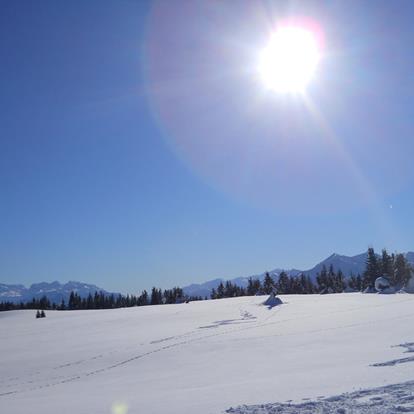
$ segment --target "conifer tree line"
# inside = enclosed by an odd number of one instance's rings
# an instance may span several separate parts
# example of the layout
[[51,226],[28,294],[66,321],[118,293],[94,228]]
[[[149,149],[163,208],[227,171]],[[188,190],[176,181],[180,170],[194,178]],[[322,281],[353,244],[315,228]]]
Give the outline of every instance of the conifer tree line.
[[369,248],[367,254],[366,268],[363,274],[362,283],[362,288],[372,287],[374,286],[375,280],[378,275],[382,275],[388,279],[391,284],[397,288],[401,288],[404,287],[413,274],[413,269],[406,259],[403,254],[399,253],[393,254],[389,254],[384,248],[380,257],[376,255],[373,248]]
[[116,295],[112,294],[108,295],[103,292],[96,292],[87,296],[82,298],[79,294],[73,291],[71,292],[67,303],[63,300],[58,304],[52,302],[45,296],[39,299],[34,299],[29,302],[16,304],[12,302],[0,302],[0,311],[23,309],[62,310],[108,309],[129,307],[151,305],[180,303],[183,302],[202,300],[203,298],[199,296],[186,296],[181,288],[175,287],[172,289],[163,290],[153,287],[150,295],[145,289],[139,296],[133,295]]
[[249,278],[247,288],[240,287],[228,281],[219,285],[216,289],[212,289],[211,298],[216,299],[240,296],[248,296],[260,294],[270,294],[273,290],[279,294],[303,294],[326,293],[340,293],[346,291],[361,291],[367,288],[373,288],[377,277],[382,276],[386,277],[393,287],[400,289],[406,285],[413,273],[413,269],[407,261],[403,254],[398,253],[394,254],[390,254],[383,248],[381,256],[377,255],[373,248],[369,248],[367,253],[366,266],[365,270],[362,275],[358,274],[357,275],[351,274],[346,280],[343,273],[340,269],[335,270],[331,264],[328,269],[324,264],[321,271],[317,273],[315,282],[312,281],[309,276],[302,274],[295,276],[290,276],[284,271],[281,272],[276,282],[267,271],[263,283],[258,279]]
[[261,294],[269,294],[275,291],[280,294],[306,294],[319,293],[317,286],[312,281],[309,276],[302,274],[299,276],[290,276],[285,272],[281,272],[277,283],[267,271],[263,282],[258,279],[249,278],[247,287],[246,288],[238,286],[229,281],[220,283],[217,289],[212,288],[211,295],[211,299],[216,299],[240,296],[249,296]]
[[[307,275],[290,276],[282,270],[276,282],[267,271],[263,281],[257,279],[249,278],[247,287],[241,287],[229,281],[221,282],[217,288],[212,289],[210,298],[215,299],[262,294],[269,294],[274,291],[280,294],[304,294],[327,293],[340,293],[346,291],[360,291],[374,287],[375,281],[378,276],[385,276],[393,286],[398,289],[404,287],[413,274],[413,270],[403,254],[397,253],[390,254],[383,248],[381,255],[377,255],[372,247],[367,250],[366,266],[363,274],[349,275],[346,279],[341,269],[335,270],[332,265],[328,268],[324,265],[314,281]],[[34,299],[29,302],[17,304],[10,302],[0,302],[0,311],[20,309],[65,310],[98,309],[107,309],[151,305],[170,304],[204,299],[200,296],[190,297],[186,296],[181,288],[177,287],[165,290],[153,287],[150,294],[145,289],[139,296],[133,295],[109,295],[102,292],[96,292],[83,299],[75,292],[71,292],[68,302],[63,301],[58,304],[52,302],[45,296],[39,299]]]

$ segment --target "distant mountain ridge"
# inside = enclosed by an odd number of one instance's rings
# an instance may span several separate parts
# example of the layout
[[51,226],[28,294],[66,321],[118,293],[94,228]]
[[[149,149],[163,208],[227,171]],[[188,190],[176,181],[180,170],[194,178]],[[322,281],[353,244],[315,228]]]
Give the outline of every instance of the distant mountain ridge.
[[[62,299],[67,303],[71,292],[73,291],[79,294],[81,298],[87,297],[89,293],[102,292],[106,295],[114,294],[117,295],[120,293],[110,292],[95,285],[81,282],[71,281],[64,284],[56,281],[51,283],[45,282],[37,283],[33,284],[28,288],[20,284],[4,284],[0,283],[0,302],[10,302],[17,303],[30,301],[34,298],[39,300],[42,296],[46,296],[51,301],[57,304],[61,303]],[[313,267],[307,270],[277,268],[268,272],[276,281],[283,270],[290,276],[297,276],[302,273],[309,276],[313,281],[324,265],[328,268],[331,264],[335,270],[342,270],[346,279],[352,274],[362,274],[365,268],[367,253],[364,253],[353,256],[347,256],[334,253]],[[193,284],[183,287],[183,290],[186,295],[193,296],[210,297],[211,290],[218,287],[221,282],[225,282],[230,279],[216,278],[199,284]],[[258,274],[231,279],[230,282],[242,287],[246,287],[250,277],[263,280],[266,272]],[[414,266],[414,252],[407,252],[404,255],[409,263]]]
[[[307,270],[289,269],[276,268],[268,272],[276,281],[283,270],[290,276],[297,276],[302,273],[309,276],[314,281],[316,280],[316,276],[322,269],[324,265],[328,268],[331,264],[335,270],[341,270],[346,278],[353,274],[355,275],[362,274],[365,269],[367,254],[367,252],[353,256],[341,255],[334,253],[313,267]],[[205,297],[210,295],[211,289],[216,288],[222,282],[224,282],[228,279],[220,279],[220,278],[197,284],[193,284],[183,287],[184,293],[190,296],[200,296]],[[238,277],[229,281],[241,287],[246,287],[250,277],[263,280],[266,272],[245,277]],[[414,266],[414,252],[408,252],[404,254],[408,262]]]
[[59,305],[63,299],[67,304],[71,292],[74,291],[82,298],[86,297],[90,294],[94,295],[97,292],[102,292],[108,295],[112,293],[105,290],[95,285],[81,282],[71,281],[63,284],[57,281],[49,283],[45,282],[37,283],[33,284],[28,288],[20,284],[10,285],[0,283],[0,302],[9,302],[18,303],[31,301],[33,298],[38,299],[45,296],[51,301]]

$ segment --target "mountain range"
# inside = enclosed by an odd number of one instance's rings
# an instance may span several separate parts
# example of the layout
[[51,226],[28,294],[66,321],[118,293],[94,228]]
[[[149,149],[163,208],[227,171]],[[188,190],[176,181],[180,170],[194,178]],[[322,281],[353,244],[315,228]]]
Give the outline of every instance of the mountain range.
[[[0,302],[4,302],[8,301],[16,303],[31,301],[34,298],[39,299],[43,296],[47,296],[49,300],[58,304],[63,300],[68,301],[70,293],[73,291],[79,294],[82,298],[87,296],[96,292],[102,292],[107,295],[111,294],[118,295],[118,293],[109,292],[95,285],[79,282],[71,281],[64,284],[57,281],[50,283],[45,282],[33,284],[28,288],[19,284],[4,284],[0,283]],[[313,281],[324,265],[328,268],[331,264],[335,270],[342,270],[345,276],[362,274],[365,268],[367,253],[364,253],[353,256],[347,256],[334,253],[313,267],[307,270],[277,268],[268,272],[276,281],[283,270],[290,276],[296,276],[302,273],[309,276]],[[183,287],[183,290],[186,295],[193,296],[209,297],[212,289],[217,288],[220,283],[229,279],[216,278],[199,284],[193,284]],[[235,284],[242,287],[246,287],[250,277],[262,280],[264,279],[266,272],[263,273],[231,279],[230,281]],[[414,266],[414,252],[408,252],[404,254],[408,262]]]
[[63,299],[67,304],[71,292],[74,291],[82,298],[87,297],[91,292],[92,296],[96,292],[102,292],[107,295],[111,294],[113,292],[108,292],[98,286],[81,282],[71,281],[64,284],[57,281],[49,283],[44,282],[33,284],[28,288],[20,284],[9,285],[0,283],[0,302],[9,302],[18,303],[31,301],[33,298],[38,299],[45,296],[51,301],[59,305]]
[[[324,265],[328,268],[331,264],[335,270],[341,270],[346,278],[352,274],[356,275],[364,273],[367,257],[367,252],[353,256],[340,255],[336,253],[333,254],[311,268],[306,270],[292,269],[286,269],[276,268],[268,272],[276,281],[283,270],[290,276],[297,276],[302,273],[309,276],[314,281],[316,280],[316,276],[322,269]],[[228,280],[218,278],[199,284],[193,284],[183,287],[184,293],[190,296],[196,296],[209,297],[212,289],[217,288],[220,283]],[[263,280],[265,276],[266,272],[245,277],[238,277],[229,281],[241,287],[246,287],[250,278]],[[414,266],[414,252],[407,252],[404,255],[409,263]]]

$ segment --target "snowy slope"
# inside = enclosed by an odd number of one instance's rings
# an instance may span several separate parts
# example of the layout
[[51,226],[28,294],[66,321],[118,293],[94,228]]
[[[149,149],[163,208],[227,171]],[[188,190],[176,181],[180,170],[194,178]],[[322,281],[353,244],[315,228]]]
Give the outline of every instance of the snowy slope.
[[[49,311],[45,319],[36,320],[32,311],[0,312],[0,412],[18,414],[54,414],[58,413],[97,414],[113,412],[117,414],[136,413],[219,413],[242,404],[282,403],[288,400],[307,402],[306,398],[315,399],[368,388],[390,385],[414,379],[414,353],[407,352],[414,341],[414,295],[369,295],[357,294],[282,296],[284,304],[270,309],[260,304],[266,297],[246,297],[170,305],[99,311]],[[267,412],[246,408],[245,412]]]

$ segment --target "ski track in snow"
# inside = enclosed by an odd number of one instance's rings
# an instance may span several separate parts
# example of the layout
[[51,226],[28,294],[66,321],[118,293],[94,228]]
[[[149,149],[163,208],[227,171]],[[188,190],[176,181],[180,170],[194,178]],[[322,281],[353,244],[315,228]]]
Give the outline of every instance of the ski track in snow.
[[371,366],[378,367],[389,366],[393,366],[399,364],[410,362],[414,362],[414,357],[408,357],[406,358],[396,359],[380,363],[371,364],[373,365]]
[[[293,317],[273,320],[280,312],[284,305],[270,309],[268,314],[255,315],[242,307],[239,308],[240,318],[217,320],[180,334],[152,340],[148,342],[124,347],[122,351],[118,349],[71,361],[64,361],[60,364],[41,370],[37,369],[20,376],[0,379],[0,397],[23,393],[61,385],[111,371],[132,363],[140,359],[150,357],[162,352],[181,347],[191,343],[204,341],[216,337],[222,337],[234,333],[268,326],[288,323],[313,317],[313,315],[298,313]],[[298,404],[274,403],[230,408],[225,412],[239,414],[308,413],[336,413],[340,414],[351,413],[385,413],[414,412],[414,381],[409,382],[347,393],[314,401],[308,401]],[[351,328],[357,326],[371,325],[373,321],[365,321],[331,327],[321,328],[289,333],[274,333],[262,337],[277,336],[287,336]],[[347,312],[357,312],[361,309],[390,306],[397,303],[383,303],[379,305],[370,305],[345,309],[335,310],[330,314],[339,314]],[[409,362],[414,362],[414,357],[407,357],[370,365],[376,367],[392,366]],[[414,342],[407,342],[394,346],[405,348],[405,353],[414,352]],[[383,322],[412,317],[414,313],[383,319]],[[137,352],[144,344],[153,348],[148,350]],[[115,363],[108,358],[118,355],[119,360]],[[125,351],[131,353],[130,357],[122,358],[120,354],[124,355]],[[246,339],[243,337],[230,339],[240,341]]]
[[349,414],[353,413],[364,414],[382,414],[401,413],[405,412],[414,413],[414,381],[404,383],[389,385],[383,387],[361,390],[350,393],[345,393],[340,395],[297,404],[285,403],[273,403],[229,408],[225,413],[238,414],[312,414],[310,413],[325,414],[331,413],[340,414]]
[[[389,361],[371,364],[375,367],[392,366],[396,366],[394,365],[410,362],[414,362],[414,356],[410,357],[395,359]],[[414,343],[405,343],[394,346],[395,347],[399,347],[406,348],[406,352],[405,350],[404,353],[410,353],[414,352]]]
[[[151,341],[151,345],[162,343],[179,339],[180,341],[136,355],[134,355],[127,359],[122,360],[114,364],[106,366],[74,375],[47,376],[46,383],[38,384],[43,380],[38,376],[46,372],[37,371],[33,373],[26,374],[26,377],[39,377],[37,379],[21,381],[19,377],[15,377],[1,380],[0,383],[0,397],[29,391],[33,391],[66,383],[78,380],[123,366],[139,359],[164,351],[190,343],[214,337],[228,334],[240,330],[236,328],[212,334],[197,336],[191,339],[191,336],[198,334],[200,328],[212,328],[246,322],[254,322],[257,318],[247,311],[240,310],[241,318],[239,319],[216,321],[208,326],[201,326],[199,329],[190,331],[180,335],[172,336]],[[62,364],[53,368],[53,370],[63,370],[77,365],[81,366],[100,358],[104,358],[103,353],[90,358],[75,361]],[[12,387],[16,388],[11,391],[2,390],[2,388],[10,388]],[[116,351],[110,351],[107,355],[114,353]],[[180,340],[183,338],[188,338],[185,340]],[[6,383],[6,385],[1,385],[2,383]],[[33,386],[36,382],[38,385]]]
[[[8,384],[2,387],[0,381],[0,397],[43,389],[43,388],[52,387],[113,370],[121,367],[143,358],[178,347],[184,346],[190,343],[201,341],[215,337],[219,337],[242,331],[254,329],[271,325],[293,322],[299,318],[302,319],[312,318],[314,315],[309,315],[299,314],[292,318],[287,318],[269,322],[270,319],[276,316],[282,305],[269,310],[270,314],[262,319],[262,323],[258,318],[242,308],[239,308],[241,318],[213,322],[205,326],[201,326],[197,329],[178,335],[151,341],[151,345],[177,340],[179,341],[138,354],[133,355],[129,358],[121,360],[114,364],[104,365],[104,360],[101,367],[91,370],[63,375],[51,375],[44,371],[37,371],[26,375],[26,377],[32,377],[34,379],[22,381],[18,378],[15,378],[15,384],[11,383],[11,379],[2,380]],[[301,335],[303,334],[350,328],[357,326],[369,325],[372,322],[363,322],[339,326],[313,330],[309,330],[295,333],[274,334],[270,336],[280,336]],[[91,361],[106,357],[101,354],[87,359],[79,360],[62,364],[53,368],[53,370],[63,370],[77,365],[82,367]],[[201,329],[215,329],[223,326],[227,326],[250,323],[249,325],[226,330],[205,335],[193,336],[198,335]],[[346,312],[354,312],[361,308],[353,308],[331,312],[331,314],[338,314]],[[397,318],[388,318],[387,321],[407,317],[412,317],[414,313],[405,315],[401,315]],[[383,307],[385,304],[360,307],[362,308]],[[390,361],[382,364],[396,365],[399,362]],[[118,353],[115,351],[109,351],[107,355]],[[40,374],[47,378],[39,378]],[[6,389],[14,387],[13,391]]]
[[258,318],[247,311],[240,309],[240,314],[241,318],[235,319],[231,319],[221,320],[215,321],[208,325],[198,327],[201,329],[212,328],[217,328],[221,326],[228,325],[237,325],[249,323],[253,322]]

